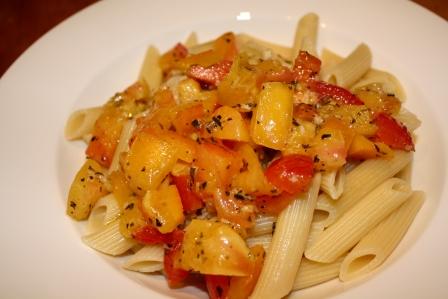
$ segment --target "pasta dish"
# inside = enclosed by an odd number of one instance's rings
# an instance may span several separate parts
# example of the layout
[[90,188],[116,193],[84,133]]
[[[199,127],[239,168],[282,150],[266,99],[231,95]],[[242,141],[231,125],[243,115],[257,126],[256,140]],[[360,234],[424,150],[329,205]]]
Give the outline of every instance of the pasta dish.
[[398,80],[390,73],[372,68],[372,55],[368,45],[360,44],[345,58],[325,49],[319,54],[316,48],[318,16],[310,12],[299,20],[293,46],[286,47],[245,34],[225,33],[210,42],[198,43],[195,33],[163,54],[149,46],[137,81],[114,95],[103,105],[73,112],[66,125],[65,134],[68,140],[82,139],[86,142],[86,160],[76,175],[68,193],[67,214],[76,220],[87,220],[84,243],[100,252],[114,256],[125,256],[124,269],[145,273],[164,273],[169,287],[176,288],[191,284],[204,284],[211,298],[282,298],[291,292],[338,278],[342,283],[364,275],[380,266],[400,242],[424,201],[424,192],[411,190],[410,172],[415,142],[414,132],[421,123],[414,114],[403,107],[405,94]]

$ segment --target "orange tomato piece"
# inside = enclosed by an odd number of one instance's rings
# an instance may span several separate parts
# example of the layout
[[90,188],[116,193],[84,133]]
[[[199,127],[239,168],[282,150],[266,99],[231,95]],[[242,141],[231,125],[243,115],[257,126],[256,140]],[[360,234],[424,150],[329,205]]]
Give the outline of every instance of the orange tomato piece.
[[227,299],[245,299],[249,297],[253,290],[257,282],[263,266],[265,255],[264,249],[260,244],[250,248],[251,253],[252,263],[250,267],[250,273],[248,276],[240,277],[230,277],[230,283],[229,288],[227,294]]

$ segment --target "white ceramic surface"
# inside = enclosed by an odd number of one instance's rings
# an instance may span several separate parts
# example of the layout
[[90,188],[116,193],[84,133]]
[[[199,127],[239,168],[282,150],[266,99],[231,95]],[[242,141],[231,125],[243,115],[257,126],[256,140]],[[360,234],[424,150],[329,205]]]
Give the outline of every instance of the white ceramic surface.
[[[423,298],[447,298],[446,270],[448,266],[448,201],[446,171],[447,111],[448,27],[447,22],[408,1],[305,0],[249,1],[150,1],[137,0],[133,1],[105,1],[92,6],[64,22],[45,35],[19,58],[0,80],[0,135],[2,142],[0,175],[0,298],[158,298],[206,298],[206,294],[192,287],[169,291],[163,278],[137,275],[121,270],[116,260],[105,257],[84,246],[80,239],[80,225],[73,222],[65,215],[65,197],[71,180],[83,159],[83,144],[63,141],[63,129],[67,116],[75,108],[101,104],[115,92],[124,88],[135,79],[147,44],[152,43],[165,50],[187,36],[190,31],[197,31],[201,40],[206,40],[226,31],[245,32],[285,44],[291,44],[296,22],[302,14],[313,11],[320,15],[319,44],[345,55],[360,42],[366,42],[373,50],[375,67],[387,69],[399,77],[408,93],[407,107],[418,114],[424,123],[418,132],[418,141],[413,174],[414,188],[427,191],[427,201],[405,238],[391,258],[376,273],[354,283],[342,284],[335,281],[293,294],[294,298]],[[250,12],[250,20],[237,20],[241,12]]]

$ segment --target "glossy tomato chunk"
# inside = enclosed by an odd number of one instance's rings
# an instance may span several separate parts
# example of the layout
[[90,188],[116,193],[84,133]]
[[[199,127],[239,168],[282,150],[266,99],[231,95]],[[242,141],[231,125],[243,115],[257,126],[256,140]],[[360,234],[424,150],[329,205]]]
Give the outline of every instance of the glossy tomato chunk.
[[284,156],[272,162],[265,171],[265,174],[269,182],[281,190],[291,194],[295,194],[303,192],[307,190],[311,182],[313,175],[313,160],[308,156],[295,154],[293,155]]

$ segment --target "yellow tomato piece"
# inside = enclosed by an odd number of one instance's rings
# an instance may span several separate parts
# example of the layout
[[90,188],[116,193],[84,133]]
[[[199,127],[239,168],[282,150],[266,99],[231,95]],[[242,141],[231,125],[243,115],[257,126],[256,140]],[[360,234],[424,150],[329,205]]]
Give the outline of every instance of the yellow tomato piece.
[[233,108],[226,106],[222,106],[215,111],[212,115],[212,121],[210,122],[211,132],[212,136],[216,138],[221,139],[239,141],[247,142],[250,141],[250,137],[248,128],[244,120],[239,111]]
[[246,68],[242,65],[240,56],[235,58],[229,73],[220,83],[218,87],[219,104],[223,105],[234,106],[248,105],[252,107],[256,100],[256,94],[258,93],[257,82],[257,74],[255,70],[251,70]]
[[361,135],[357,134],[354,138],[347,155],[351,158],[360,160],[371,159],[378,157],[388,158],[392,158],[394,154],[393,150],[389,148],[386,144],[379,142],[374,142]]
[[145,217],[141,210],[141,198],[137,197],[132,191],[129,187],[126,179],[121,171],[114,171],[109,177],[110,184],[111,184],[113,193],[118,203],[119,207],[121,211],[119,228],[120,232],[123,236],[127,238],[131,238],[133,233],[142,227],[147,225]]
[[375,144],[364,136],[359,134],[357,134],[354,138],[348,152],[348,156],[351,158],[356,159],[371,159],[376,157],[377,152],[375,148]]
[[162,181],[169,173],[177,160],[177,149],[171,144],[154,134],[142,130],[136,137],[129,150],[121,161],[124,172],[131,188],[135,193],[143,195],[148,190],[157,188]]
[[108,193],[104,185],[104,174],[106,170],[95,161],[91,159],[87,159],[77,174],[71,185],[67,201],[67,214],[77,220],[82,220],[87,218],[97,200]]
[[250,251],[245,242],[238,233],[237,233],[229,226],[223,223],[205,220],[194,219],[186,228],[180,255],[178,261],[180,267],[186,270],[191,270],[196,271],[202,274],[223,275],[236,276],[245,276],[250,274],[252,262],[250,258]]
[[279,82],[270,82],[264,84],[262,90],[258,96],[258,103],[251,120],[251,135],[254,142],[260,145],[279,150],[284,148],[288,139],[289,134],[292,121],[293,105],[293,92],[287,85]]
[[337,129],[332,128],[328,128],[323,127],[319,131],[314,140],[313,145],[315,168],[319,170],[325,170],[325,171],[338,169],[343,166],[346,162],[347,152],[346,145],[342,131]]
[[237,149],[238,154],[240,155],[243,160],[243,166],[240,170],[238,174],[233,178],[232,187],[236,189],[241,190],[245,193],[249,194],[254,193],[261,195],[262,194],[270,194],[270,191],[275,188],[268,183],[261,165],[257,155],[251,146],[247,144],[241,144]]
[[148,215],[157,229],[162,233],[167,233],[171,232],[184,222],[184,217],[181,199],[176,186],[172,185],[162,185],[158,190],[148,190],[143,199],[142,204],[144,212]]
[[293,122],[290,133],[288,137],[287,143],[285,147],[281,152],[285,155],[297,154],[308,155],[310,154],[310,146],[315,136],[316,132],[316,127],[314,123],[297,119],[296,118]]

